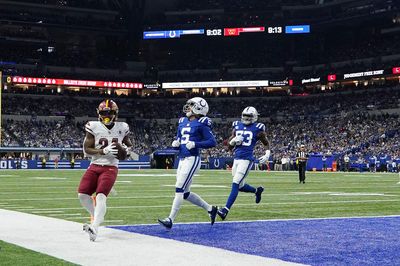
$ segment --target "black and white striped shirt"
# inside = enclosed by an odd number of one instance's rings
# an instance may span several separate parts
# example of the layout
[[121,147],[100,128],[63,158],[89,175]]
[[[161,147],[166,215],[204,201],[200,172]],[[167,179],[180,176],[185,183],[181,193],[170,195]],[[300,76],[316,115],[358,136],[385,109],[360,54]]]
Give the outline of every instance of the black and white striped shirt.
[[299,161],[301,162],[305,162],[307,160],[308,154],[304,151],[299,151],[296,156]]

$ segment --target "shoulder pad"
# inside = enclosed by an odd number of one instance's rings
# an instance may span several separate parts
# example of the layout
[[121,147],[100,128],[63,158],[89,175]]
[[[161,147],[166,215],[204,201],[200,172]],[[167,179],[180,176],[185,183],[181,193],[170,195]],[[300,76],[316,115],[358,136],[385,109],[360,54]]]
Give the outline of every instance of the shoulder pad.
[[262,131],[265,131],[266,129],[265,125],[262,123],[258,123],[256,124],[256,128],[257,128]]
[[98,121],[90,121],[86,123],[85,126],[85,131],[93,135],[94,135],[94,133],[96,126],[96,122]]
[[212,127],[212,120],[210,118],[206,117],[202,117],[198,119],[198,123],[199,122],[209,127]]
[[122,126],[125,134],[125,136],[129,134],[130,132],[130,130],[129,126],[126,122],[122,122]]
[[234,121],[232,124],[232,128],[234,128],[239,125],[239,121]]
[[179,124],[183,123],[183,121],[184,123],[187,118],[185,117],[181,117],[180,119],[179,117],[178,124]]

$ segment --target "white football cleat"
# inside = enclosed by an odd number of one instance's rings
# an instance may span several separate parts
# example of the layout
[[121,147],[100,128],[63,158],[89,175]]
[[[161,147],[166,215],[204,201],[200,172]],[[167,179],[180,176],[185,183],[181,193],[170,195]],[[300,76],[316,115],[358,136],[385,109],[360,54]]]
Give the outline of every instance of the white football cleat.
[[96,240],[97,236],[97,230],[93,225],[85,224],[83,226],[83,230],[89,234],[89,239],[94,242]]

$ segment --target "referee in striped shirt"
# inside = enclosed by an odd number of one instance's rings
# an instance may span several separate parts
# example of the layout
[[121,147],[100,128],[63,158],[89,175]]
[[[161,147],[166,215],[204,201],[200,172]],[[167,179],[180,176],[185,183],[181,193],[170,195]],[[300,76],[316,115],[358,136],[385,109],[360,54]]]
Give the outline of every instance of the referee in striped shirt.
[[305,150],[305,146],[301,144],[300,149],[299,151],[298,151],[296,156],[298,164],[299,178],[299,183],[305,183],[305,178],[306,165],[308,157],[308,155]]

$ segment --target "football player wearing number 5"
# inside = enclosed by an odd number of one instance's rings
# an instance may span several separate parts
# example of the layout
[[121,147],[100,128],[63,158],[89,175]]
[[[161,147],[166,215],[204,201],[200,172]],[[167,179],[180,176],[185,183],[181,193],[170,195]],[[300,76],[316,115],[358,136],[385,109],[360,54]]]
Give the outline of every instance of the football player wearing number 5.
[[200,168],[201,164],[200,149],[206,149],[216,146],[216,141],[212,131],[212,123],[210,119],[206,117],[209,107],[207,103],[203,98],[196,97],[187,101],[182,110],[187,116],[179,119],[177,137],[172,143],[172,147],[179,149],[179,162],[176,176],[175,195],[169,217],[162,219],[158,219],[158,222],[166,228],[170,230],[184,200],[186,200],[202,208],[207,211],[211,220],[211,225],[214,224],[217,213],[217,207],[209,204],[198,195],[190,190],[193,179],[193,177]]
[[[103,221],[106,211],[106,203],[107,197],[111,190],[117,177],[119,160],[117,159],[118,151],[116,143],[125,145],[128,155],[131,150],[132,144],[128,136],[129,132],[129,126],[123,122],[116,122],[119,110],[117,104],[111,100],[105,100],[99,105],[97,110],[99,121],[90,121],[85,126],[86,134],[83,145],[84,153],[91,158],[91,164],[81,179],[78,190],[78,197],[82,206],[87,210],[94,219],[90,225],[85,224],[82,229],[87,232],[91,241],[95,240],[98,232],[98,228]],[[94,207],[92,196],[96,192],[96,203]]]
[[254,158],[253,155],[254,148],[258,140],[262,142],[266,148],[265,155],[258,159],[260,163],[264,163],[268,161],[270,155],[269,142],[266,136],[265,125],[261,123],[257,123],[258,113],[256,109],[250,106],[245,108],[242,113],[241,121],[235,121],[232,125],[232,134],[229,140],[229,148],[234,150],[234,161],[232,169],[233,182],[231,192],[226,203],[226,206],[218,210],[218,215],[223,220],[226,218],[240,191],[240,192],[255,193],[255,202],[258,204],[261,200],[261,195],[265,189],[261,186],[256,188],[246,183],[246,178],[253,165]]

